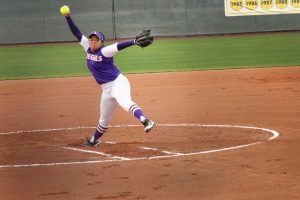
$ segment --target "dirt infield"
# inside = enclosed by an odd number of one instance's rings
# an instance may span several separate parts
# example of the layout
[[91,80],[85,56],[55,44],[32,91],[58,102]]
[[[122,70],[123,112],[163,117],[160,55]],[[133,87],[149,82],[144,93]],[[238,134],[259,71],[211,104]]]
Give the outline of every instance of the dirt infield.
[[99,199],[236,199],[297,199],[300,195],[300,131],[300,67],[283,67],[285,68],[246,69],[143,74],[127,75],[132,85],[132,97],[157,124],[154,130],[149,134],[144,134],[143,129],[131,115],[118,108],[114,115],[112,126],[104,137],[102,146],[93,148],[85,148],[81,146],[85,136],[92,134],[98,121],[99,109],[100,88],[91,77],[42,79],[11,81],[0,81],[0,200],[17,199],[62,199],[66,200]]

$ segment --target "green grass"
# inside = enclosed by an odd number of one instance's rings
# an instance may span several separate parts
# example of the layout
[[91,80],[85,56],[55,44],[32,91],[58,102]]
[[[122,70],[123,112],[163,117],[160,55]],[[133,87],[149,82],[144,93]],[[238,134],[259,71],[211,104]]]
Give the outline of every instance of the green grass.
[[[144,49],[135,46],[122,51],[115,56],[115,63],[123,73],[157,72],[166,71],[177,71],[200,70],[217,69],[259,67],[286,66],[300,65],[300,33],[282,33],[280,34],[268,34],[245,36],[206,37],[163,40],[156,40],[154,44]],[[90,75],[85,63],[85,53],[79,44],[72,44],[28,45],[22,45],[6,47],[0,47],[0,79],[18,79],[48,77],[81,76]]]

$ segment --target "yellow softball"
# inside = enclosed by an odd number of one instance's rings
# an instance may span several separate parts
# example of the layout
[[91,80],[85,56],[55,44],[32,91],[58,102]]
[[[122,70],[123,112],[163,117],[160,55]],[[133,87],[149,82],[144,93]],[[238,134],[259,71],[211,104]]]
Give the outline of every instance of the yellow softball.
[[60,13],[65,16],[70,14],[70,11],[69,6],[65,5],[60,8]]

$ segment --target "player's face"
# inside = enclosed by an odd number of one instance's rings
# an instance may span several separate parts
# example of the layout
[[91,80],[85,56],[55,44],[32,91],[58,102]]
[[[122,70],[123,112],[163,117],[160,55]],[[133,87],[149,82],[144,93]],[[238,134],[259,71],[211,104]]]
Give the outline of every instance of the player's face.
[[89,46],[92,51],[96,51],[101,47],[102,43],[102,42],[97,36],[93,35],[89,38]]

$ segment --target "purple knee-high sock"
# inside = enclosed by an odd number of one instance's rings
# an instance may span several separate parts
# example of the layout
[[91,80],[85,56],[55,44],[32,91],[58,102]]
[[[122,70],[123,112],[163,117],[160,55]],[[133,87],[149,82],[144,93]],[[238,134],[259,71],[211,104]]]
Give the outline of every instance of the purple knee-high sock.
[[135,118],[136,117],[138,120],[143,121],[145,121],[143,120],[147,118],[146,117],[140,107],[139,107],[135,104],[131,106],[129,110],[129,112],[133,114]]
[[91,139],[90,141],[92,142],[97,141],[101,136],[102,138],[102,135],[106,132],[108,128],[105,128],[103,127],[99,124],[96,130],[95,131],[94,135]]

